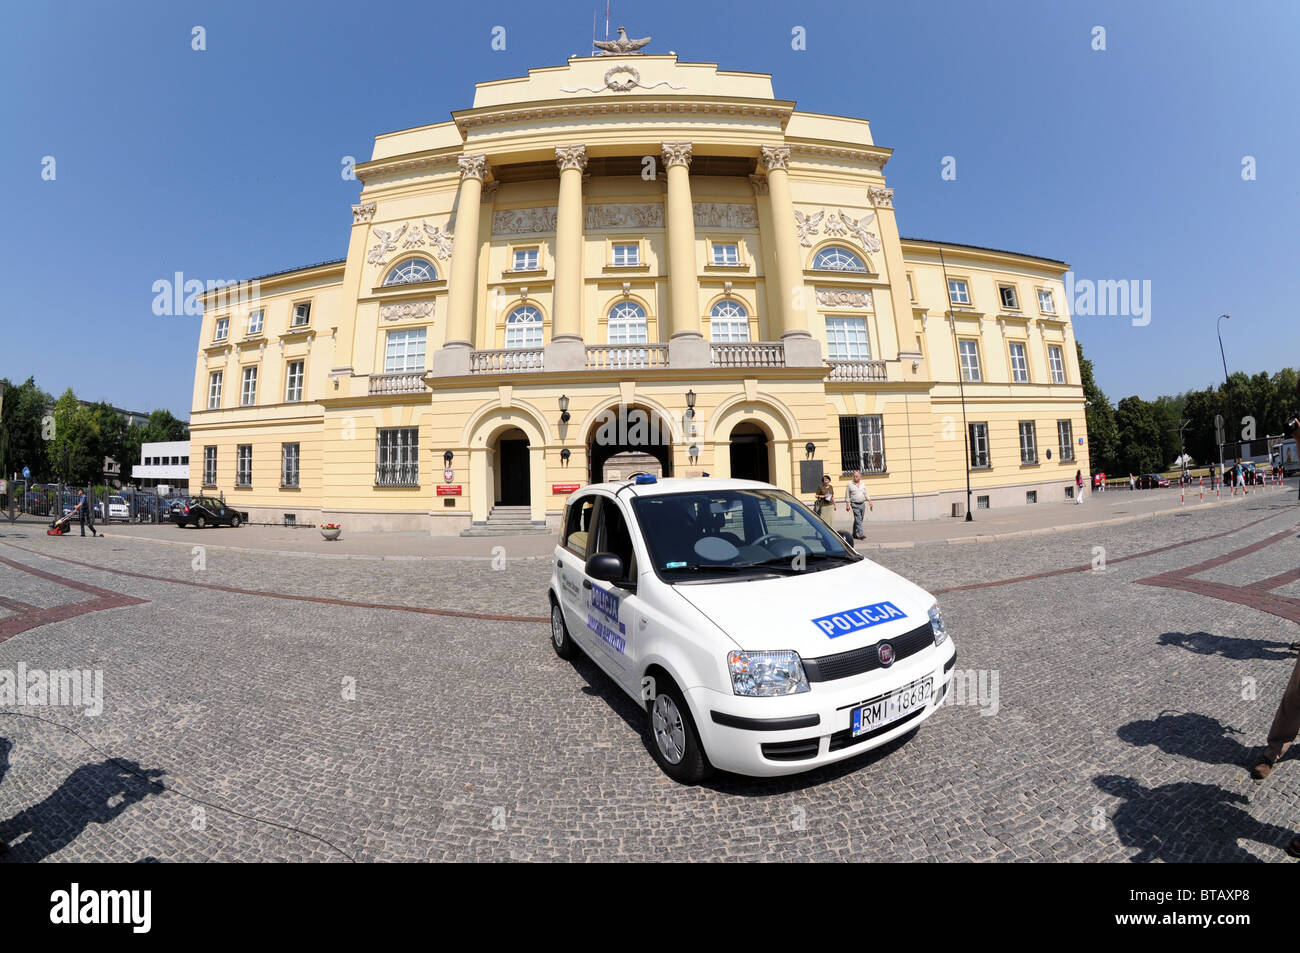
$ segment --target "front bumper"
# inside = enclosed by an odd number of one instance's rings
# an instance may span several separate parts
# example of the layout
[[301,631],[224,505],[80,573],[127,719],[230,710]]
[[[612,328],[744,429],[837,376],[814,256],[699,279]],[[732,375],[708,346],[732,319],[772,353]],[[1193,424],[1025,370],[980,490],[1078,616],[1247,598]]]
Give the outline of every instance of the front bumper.
[[[753,776],[777,776],[795,774],[852,757],[885,744],[915,728],[933,714],[946,697],[955,666],[956,650],[951,638],[943,646],[927,649],[884,669],[842,679],[813,683],[810,692],[776,698],[749,698],[698,687],[687,692],[705,752],[712,764],[722,770]],[[853,708],[863,702],[885,695],[928,675],[936,677],[935,693],[931,702],[895,722],[852,739],[850,723]]]

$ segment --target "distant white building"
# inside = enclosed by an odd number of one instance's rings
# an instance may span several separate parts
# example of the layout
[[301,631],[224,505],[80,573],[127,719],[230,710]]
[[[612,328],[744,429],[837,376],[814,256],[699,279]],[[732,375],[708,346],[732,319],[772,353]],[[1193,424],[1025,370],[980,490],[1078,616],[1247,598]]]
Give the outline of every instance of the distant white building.
[[141,462],[132,468],[132,480],[144,489],[166,484],[178,490],[188,490],[190,469],[189,462],[190,444],[188,440],[146,443],[141,444]]

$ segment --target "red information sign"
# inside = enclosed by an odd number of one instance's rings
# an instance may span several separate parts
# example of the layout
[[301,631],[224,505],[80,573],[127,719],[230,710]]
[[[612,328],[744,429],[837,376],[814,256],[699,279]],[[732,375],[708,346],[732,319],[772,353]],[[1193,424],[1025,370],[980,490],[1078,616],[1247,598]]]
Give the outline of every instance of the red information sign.
[[462,495],[462,485],[447,485],[443,484],[436,487],[437,496],[458,496]]
[[556,495],[566,495],[574,492],[581,488],[582,484],[578,483],[563,483],[552,485],[552,493]]

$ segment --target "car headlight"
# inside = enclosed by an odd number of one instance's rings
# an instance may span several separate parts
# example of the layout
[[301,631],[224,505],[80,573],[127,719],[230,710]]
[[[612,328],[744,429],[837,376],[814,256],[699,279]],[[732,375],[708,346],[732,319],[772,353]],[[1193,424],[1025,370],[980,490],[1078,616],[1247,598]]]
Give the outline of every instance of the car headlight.
[[948,635],[942,613],[937,603],[929,609],[928,613],[932,627],[935,645],[940,647],[947,639]]
[[764,651],[733,651],[728,654],[727,660],[734,692],[738,695],[764,697],[779,696],[809,691],[809,686],[800,657],[797,652],[785,650],[768,650]]

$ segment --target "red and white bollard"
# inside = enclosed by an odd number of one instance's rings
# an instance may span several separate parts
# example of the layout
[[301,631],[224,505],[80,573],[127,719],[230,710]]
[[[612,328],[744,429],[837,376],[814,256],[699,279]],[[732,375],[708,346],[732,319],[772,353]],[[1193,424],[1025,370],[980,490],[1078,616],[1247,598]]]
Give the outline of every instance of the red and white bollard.
[[1185,482],[1180,479],[1180,506],[1185,504]]
[[1199,490],[1200,498],[1200,502],[1204,503],[1204,493],[1203,476],[1200,480]]

